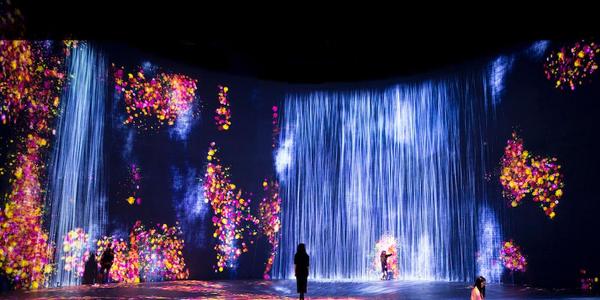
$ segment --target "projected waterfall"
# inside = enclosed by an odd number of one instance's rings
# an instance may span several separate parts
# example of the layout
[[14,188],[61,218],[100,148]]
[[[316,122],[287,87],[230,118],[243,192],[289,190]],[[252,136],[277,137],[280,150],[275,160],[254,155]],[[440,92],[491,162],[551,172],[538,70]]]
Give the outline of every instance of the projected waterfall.
[[503,270],[503,266],[499,258],[499,255],[502,249],[502,239],[501,230],[497,221],[496,214],[485,205],[481,205],[479,212],[479,226],[477,242],[478,243],[477,262],[477,274],[485,277],[488,282],[500,282],[501,277]]
[[80,279],[77,271],[69,267],[75,263],[71,259],[83,259],[83,253],[73,253],[73,247],[63,245],[65,240],[69,240],[68,233],[81,228],[89,237],[84,244],[75,250],[82,252],[86,250],[93,240],[97,239],[103,232],[106,216],[105,178],[103,176],[103,140],[105,104],[106,64],[104,57],[89,45],[82,44],[73,50],[69,63],[70,80],[61,104],[61,113],[57,126],[56,141],[49,172],[49,202],[51,206],[50,231],[52,240],[56,246],[55,262],[56,266],[56,273],[52,281],[53,285],[71,285],[79,283]]
[[305,243],[310,256],[310,276],[315,279],[354,280],[378,279],[381,271],[372,268],[373,248],[383,235],[391,235],[397,239],[399,278],[407,280],[461,280],[472,281],[478,268],[476,260],[477,244],[476,236],[480,222],[476,210],[486,197],[484,135],[489,122],[488,109],[491,105],[490,82],[485,72],[413,84],[396,85],[382,90],[341,90],[293,93],[285,98],[280,149],[275,153],[276,167],[281,184],[282,206],[282,233],[281,246],[273,270],[275,278],[293,278],[293,256],[298,243]]

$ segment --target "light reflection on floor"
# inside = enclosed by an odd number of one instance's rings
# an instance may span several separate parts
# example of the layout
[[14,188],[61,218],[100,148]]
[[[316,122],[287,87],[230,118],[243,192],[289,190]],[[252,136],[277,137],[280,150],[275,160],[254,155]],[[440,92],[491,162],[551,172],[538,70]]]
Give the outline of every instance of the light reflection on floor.
[[[98,286],[83,286],[45,289],[34,291],[22,291],[14,292],[0,296],[12,299],[208,299],[290,299],[297,298],[295,281],[269,281],[247,280],[217,281],[201,281],[189,280],[184,281],[132,284],[110,284]],[[470,288],[467,283],[397,281],[349,282],[309,282],[307,299],[460,299],[469,299]],[[568,299],[572,298],[586,299],[580,295],[574,294],[569,295],[566,291],[552,291],[523,287],[490,284],[487,288],[487,299],[548,299],[553,298]]]

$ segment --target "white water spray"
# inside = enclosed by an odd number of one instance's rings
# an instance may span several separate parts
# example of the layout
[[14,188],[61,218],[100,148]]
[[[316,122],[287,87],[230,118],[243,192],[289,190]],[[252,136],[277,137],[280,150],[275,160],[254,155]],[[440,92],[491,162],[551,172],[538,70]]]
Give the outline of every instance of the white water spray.
[[89,44],[82,43],[72,50],[68,63],[70,78],[69,85],[66,89],[61,101],[61,114],[59,118],[56,139],[49,171],[49,202],[51,207],[50,236],[56,247],[55,257],[56,273],[50,284],[63,286],[79,284],[81,279],[72,271],[64,270],[65,261],[60,259],[64,254],[62,243],[66,234],[78,227],[90,235],[90,244],[104,232],[107,216],[104,170],[104,154],[103,144],[107,71],[105,58]]
[[[274,278],[293,278],[293,256],[298,243],[305,243],[311,259],[309,276],[316,279],[349,280],[377,279],[377,272],[372,272],[370,264],[376,242],[386,233],[398,240],[400,280],[449,280],[472,281],[475,275],[479,217],[476,212],[486,194],[484,178],[485,168],[484,134],[489,121],[488,110],[491,106],[490,85],[499,83],[490,81],[485,71],[477,74],[416,84],[401,84],[382,90],[349,90],[300,93],[287,95],[284,105],[280,148],[276,153],[276,162],[282,197],[282,239],[273,270]],[[293,139],[293,146],[286,148],[286,141]]]

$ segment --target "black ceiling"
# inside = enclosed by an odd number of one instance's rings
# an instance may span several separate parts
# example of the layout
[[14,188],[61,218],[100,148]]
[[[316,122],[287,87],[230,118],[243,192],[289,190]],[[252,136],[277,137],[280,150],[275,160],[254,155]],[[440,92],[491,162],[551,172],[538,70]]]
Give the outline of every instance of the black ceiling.
[[130,5],[125,7],[124,1],[94,6],[85,1],[58,4],[54,1],[21,1],[19,7],[23,12],[27,36],[31,38],[65,38],[107,40],[128,46],[146,53],[208,70],[263,79],[299,83],[332,82],[382,79],[399,76],[410,76],[482,58],[523,46],[540,39],[560,39],[589,38],[594,32],[588,27],[553,27],[525,14],[518,17],[526,22],[515,23],[514,16],[482,15],[477,18],[465,18],[461,15],[449,14],[430,15],[426,19],[409,14],[394,18],[361,18],[357,17],[333,18],[325,14],[314,20],[309,14],[291,17],[286,14],[265,13],[261,14],[233,14],[226,10],[205,10],[161,1],[159,6]]
[[272,80],[301,83],[309,83],[372,80],[401,76],[409,76],[451,66],[498,53],[529,42],[523,40],[483,41],[461,41],[405,39],[360,37],[343,38],[339,37],[282,37],[271,39],[260,37],[246,38],[203,40],[182,40],[166,42],[153,40],[127,42],[134,47],[164,57],[206,69],[225,72],[232,74]]

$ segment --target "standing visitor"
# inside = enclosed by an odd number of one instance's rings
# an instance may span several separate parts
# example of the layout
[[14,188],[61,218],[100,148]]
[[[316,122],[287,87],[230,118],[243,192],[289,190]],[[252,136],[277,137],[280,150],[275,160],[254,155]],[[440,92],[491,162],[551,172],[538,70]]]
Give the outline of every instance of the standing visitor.
[[98,268],[97,263],[94,252],[90,252],[88,259],[86,262],[84,269],[83,280],[83,284],[95,284],[98,276]]
[[482,276],[478,276],[480,277],[477,277],[473,288],[471,292],[471,295],[470,299],[473,300],[484,300],[485,298],[485,291],[486,279]]
[[102,276],[102,283],[108,283],[109,281],[109,272],[114,260],[114,253],[111,245],[109,245],[102,255],[100,263],[101,263],[100,275]]
[[301,294],[299,299],[304,299],[304,295],[307,291],[307,279],[309,271],[309,257],[306,251],[305,244],[301,243],[297,246],[297,251],[294,257],[295,274],[297,281],[297,292]]
[[382,251],[380,257],[382,272],[382,280],[388,280],[389,278],[388,273],[387,258],[393,255],[391,254],[386,254],[386,251]]

